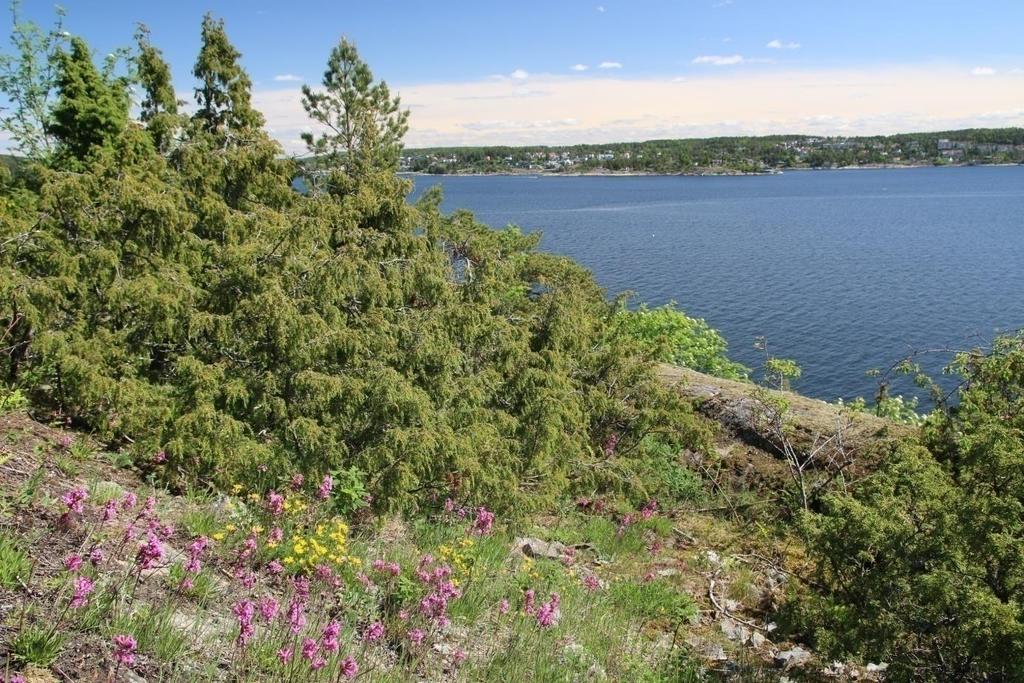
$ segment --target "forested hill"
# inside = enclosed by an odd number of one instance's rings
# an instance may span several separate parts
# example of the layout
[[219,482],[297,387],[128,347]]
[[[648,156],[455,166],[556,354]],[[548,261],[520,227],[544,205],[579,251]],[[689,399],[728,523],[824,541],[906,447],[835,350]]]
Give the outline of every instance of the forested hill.
[[789,168],[822,168],[873,165],[903,165],[983,163],[1024,163],[1024,128],[976,129],[861,137],[786,135],[665,140],[562,146],[527,146],[445,147],[406,149],[401,158],[402,169],[411,172],[446,173],[554,172],[559,173],[597,172],[697,173],[718,172],[761,172]]

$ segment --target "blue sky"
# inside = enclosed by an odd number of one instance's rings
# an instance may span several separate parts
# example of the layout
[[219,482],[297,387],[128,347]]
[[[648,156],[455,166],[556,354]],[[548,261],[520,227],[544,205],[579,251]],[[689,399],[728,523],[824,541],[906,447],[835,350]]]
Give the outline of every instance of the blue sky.
[[[268,108],[268,120],[288,148],[304,124],[285,101],[301,82],[317,82],[329,50],[343,34],[355,40],[377,75],[394,85],[412,109],[412,143],[564,142],[723,132],[769,132],[772,125],[838,132],[885,132],[883,128],[947,123],[1020,123],[1024,118],[1024,0],[887,0],[648,0],[592,2],[273,2],[134,2],[65,0],[67,30],[84,36],[100,55],[130,42],[135,21],[145,22],[172,65],[178,90],[189,93],[201,15],[208,10],[225,19],[231,37]],[[52,19],[52,3],[24,1],[22,13],[44,24]],[[935,100],[935,89],[954,88],[977,103],[975,110],[955,101]],[[906,89],[927,88],[926,102],[915,106]],[[758,100],[744,106],[741,91],[757,93]],[[845,103],[850,97],[872,103],[851,108]],[[691,99],[702,104],[687,117]],[[796,110],[814,106],[802,119]],[[814,95],[815,83],[830,86]],[[615,111],[602,116],[595,109]]]

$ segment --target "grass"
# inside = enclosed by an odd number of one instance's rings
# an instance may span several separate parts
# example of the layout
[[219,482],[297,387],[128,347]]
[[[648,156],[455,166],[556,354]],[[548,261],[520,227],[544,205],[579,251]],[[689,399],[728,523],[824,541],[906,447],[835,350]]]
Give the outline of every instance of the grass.
[[180,660],[188,651],[193,638],[175,623],[173,606],[167,605],[160,606],[142,605],[127,614],[116,617],[112,622],[108,630],[110,636],[120,633],[133,634],[138,643],[139,650],[148,654],[163,663],[173,663]]
[[31,563],[27,555],[19,548],[17,543],[4,531],[0,536],[0,587],[15,589],[28,582],[31,571]]
[[48,624],[31,624],[21,629],[11,644],[11,654],[16,661],[26,664],[44,667],[49,667],[59,656],[64,645],[66,638],[62,633],[56,631]]

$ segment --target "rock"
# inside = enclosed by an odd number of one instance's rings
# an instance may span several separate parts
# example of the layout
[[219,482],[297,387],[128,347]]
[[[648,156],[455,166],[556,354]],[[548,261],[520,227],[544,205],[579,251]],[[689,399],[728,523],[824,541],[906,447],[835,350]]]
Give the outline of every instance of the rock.
[[680,573],[678,569],[672,568],[665,568],[657,571],[656,574],[661,577],[677,576]]
[[864,669],[869,673],[876,674],[885,672],[888,668],[889,665],[886,663],[869,663]]
[[705,551],[705,558],[710,567],[714,569],[718,569],[722,566],[722,562],[720,557],[717,552],[711,550]]
[[737,641],[741,643],[746,643],[752,636],[751,630],[744,626],[737,623],[731,619],[725,618],[719,622],[720,630],[731,640]]
[[728,659],[723,647],[720,645],[715,644],[706,646],[702,653],[705,658],[712,661],[724,661]]
[[514,543],[514,548],[519,550],[528,557],[537,558],[559,560],[566,554],[567,546],[557,541],[547,542],[536,538],[528,537],[523,538],[517,538]]
[[843,663],[839,661],[834,661],[824,669],[822,672],[824,676],[835,678],[841,678],[846,676],[847,672],[847,666]]
[[768,642],[766,638],[759,631],[755,631],[751,634],[750,641],[750,645],[755,648],[760,648]]
[[797,666],[801,666],[809,661],[811,657],[811,653],[798,645],[788,650],[782,651],[776,654],[774,658],[775,665],[780,667],[787,668]]

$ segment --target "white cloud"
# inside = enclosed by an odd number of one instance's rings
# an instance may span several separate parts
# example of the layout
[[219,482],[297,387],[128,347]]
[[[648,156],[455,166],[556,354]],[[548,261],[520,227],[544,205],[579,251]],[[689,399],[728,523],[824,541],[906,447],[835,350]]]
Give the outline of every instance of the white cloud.
[[300,76],[288,73],[274,76],[273,80],[277,82],[299,82],[304,79]]
[[599,64],[599,69],[621,69],[623,65],[619,62],[613,61],[604,61]]
[[712,55],[698,56],[692,60],[692,64],[707,64],[717,66],[725,66],[741,64],[746,61],[743,56],[737,54],[728,56],[718,55]]
[[524,80],[529,78],[529,73],[522,69],[515,69],[510,75],[511,78],[517,80]]
[[787,42],[784,42],[778,39],[775,39],[766,44],[766,47],[772,49],[797,49],[801,47],[799,43],[791,41]]
[[596,5],[596,11],[600,13],[602,13],[606,12],[606,8],[602,5],[598,5],[597,7]]
[[995,75],[996,71],[991,67],[986,67],[980,66],[978,67],[974,67],[970,72],[972,76],[990,76]]
[[[413,105],[407,142],[410,147],[442,145],[561,144],[725,135],[758,135],[792,131],[813,134],[863,135],[1024,125],[1024,107],[1019,98],[1021,75],[1011,75],[1006,68],[986,78],[971,77],[970,66],[912,65],[871,68],[839,69],[706,70],[678,81],[676,73],[657,78],[622,78],[613,72],[553,75],[533,73],[528,81],[483,78],[468,82],[445,82],[411,85],[391,84],[405,103]],[[253,105],[265,115],[268,127],[289,153],[305,153],[301,132],[317,130],[303,110],[297,83],[280,89],[254,89]]]
[[721,0],[712,5],[713,8],[720,8],[729,6],[733,4],[735,0]]
[[588,70],[589,66],[581,63],[578,63],[569,68],[573,71],[580,72]]

